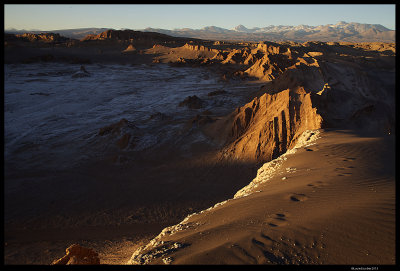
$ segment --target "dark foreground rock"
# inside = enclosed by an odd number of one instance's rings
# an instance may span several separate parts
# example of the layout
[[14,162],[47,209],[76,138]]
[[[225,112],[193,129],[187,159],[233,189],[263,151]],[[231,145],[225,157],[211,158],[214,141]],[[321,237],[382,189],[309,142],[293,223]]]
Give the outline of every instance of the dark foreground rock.
[[190,96],[188,97],[183,101],[179,103],[179,107],[186,106],[191,109],[198,109],[202,108],[203,104],[203,101],[195,95],[194,96]]
[[96,252],[92,249],[83,247],[78,244],[74,244],[72,245],[66,249],[66,255],[61,258],[57,260],[53,261],[52,265],[98,265],[100,264],[100,260],[97,252]]

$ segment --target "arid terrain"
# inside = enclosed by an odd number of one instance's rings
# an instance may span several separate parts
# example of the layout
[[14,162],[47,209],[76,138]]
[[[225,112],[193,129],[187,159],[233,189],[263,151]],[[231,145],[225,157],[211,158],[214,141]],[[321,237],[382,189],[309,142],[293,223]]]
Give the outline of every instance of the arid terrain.
[[[271,25],[263,27],[258,27],[248,28],[243,25],[238,25],[231,29],[228,29],[215,26],[206,26],[200,29],[184,28],[179,28],[171,30],[156,28],[134,29],[146,32],[155,32],[164,34],[175,37],[181,37],[211,40],[238,41],[247,41],[258,42],[267,40],[270,41],[282,41],[289,40],[299,42],[304,42],[312,40],[316,40],[328,42],[333,41],[360,42],[374,42],[379,40],[381,42],[395,42],[395,31],[387,28],[379,24],[368,24],[340,21],[335,24],[319,25],[314,26],[306,25],[299,25],[295,26],[285,25]],[[51,33],[57,33],[68,38],[81,39],[90,34],[98,34],[109,29],[103,28],[79,28],[77,29],[68,29],[45,31]],[[5,31],[12,34],[23,34],[29,32],[25,30],[7,29]],[[40,35],[41,31],[28,31],[32,33]]]
[[[395,135],[395,43],[371,42],[234,42],[175,37],[153,32],[108,30],[76,40],[53,34],[5,34],[5,222],[5,264],[50,264],[64,256],[67,246],[78,244],[97,251],[100,264],[365,264],[371,265],[395,264],[395,170],[394,157]],[[127,72],[126,78],[138,78],[148,95],[122,96],[117,102],[104,94],[108,107],[96,107],[81,119],[93,118],[93,122],[80,124],[74,114],[87,105],[77,106],[62,115],[65,122],[60,122],[56,105],[50,118],[45,113],[19,112],[15,99],[25,92],[27,106],[37,103],[37,108],[50,108],[52,99],[96,100],[96,88],[108,90],[119,87],[127,90],[133,85],[122,85],[115,73]],[[73,84],[82,93],[62,99],[57,87],[70,91],[67,86]],[[43,131],[57,135],[33,140],[29,138],[31,131]],[[46,120],[32,128],[22,125],[29,116]],[[185,83],[174,84],[183,92],[175,92],[174,87],[161,89],[183,78]],[[25,81],[15,79],[23,69],[29,71]],[[54,83],[49,90],[39,89],[50,81]],[[86,80],[93,80],[97,87],[91,90]],[[150,91],[153,85],[159,87],[159,93]],[[21,90],[20,84],[29,86],[29,90]],[[58,127],[59,133],[52,131],[47,127]],[[107,111],[118,112],[113,115],[104,115]],[[63,263],[75,263],[67,257]]]

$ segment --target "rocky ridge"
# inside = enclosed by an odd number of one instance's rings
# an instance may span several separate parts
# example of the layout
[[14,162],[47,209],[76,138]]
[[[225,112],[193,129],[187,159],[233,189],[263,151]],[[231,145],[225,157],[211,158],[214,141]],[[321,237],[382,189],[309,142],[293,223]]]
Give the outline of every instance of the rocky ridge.
[[82,41],[96,40],[111,41],[121,40],[125,41],[129,40],[129,41],[145,39],[161,40],[164,41],[168,40],[172,40],[173,38],[169,36],[164,34],[148,32],[146,33],[138,31],[130,30],[112,30],[110,29],[105,31],[98,34],[90,34],[83,38]]
[[4,36],[5,45],[8,46],[13,44],[14,43],[21,43],[21,42],[25,45],[28,43],[40,45],[41,44],[45,45],[58,44],[67,44],[72,41],[71,39],[60,35],[59,33],[41,33],[35,34],[31,33],[15,34],[9,34],[5,33]]
[[[302,44],[296,43],[280,43],[264,42],[230,50],[220,50],[210,59],[210,63],[232,64],[238,70],[225,72],[224,78],[254,78],[266,82],[258,97],[244,106],[239,108],[229,116],[220,119],[208,127],[209,134],[225,144],[224,156],[253,161],[270,161],[292,147],[300,133],[306,130],[324,127],[358,127],[370,132],[389,133],[394,131],[394,87],[390,82],[394,82],[394,44],[362,44],[307,42]],[[205,60],[198,57],[197,62],[204,66]],[[196,51],[201,51],[195,48],[190,48]]]

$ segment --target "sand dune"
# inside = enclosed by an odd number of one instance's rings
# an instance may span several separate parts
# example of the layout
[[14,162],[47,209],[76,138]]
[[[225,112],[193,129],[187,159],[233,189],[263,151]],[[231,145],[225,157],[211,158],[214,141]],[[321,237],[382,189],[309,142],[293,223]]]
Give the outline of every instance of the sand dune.
[[[165,263],[180,264],[395,264],[395,190],[393,137],[376,138],[358,135],[351,131],[331,131],[323,130],[314,145],[299,148],[295,153],[287,154],[276,171],[266,182],[262,182],[246,196],[238,197],[216,207],[191,216],[176,226],[166,229],[146,247],[142,247],[134,253],[129,263],[161,264]],[[258,177],[264,173],[259,171]]]

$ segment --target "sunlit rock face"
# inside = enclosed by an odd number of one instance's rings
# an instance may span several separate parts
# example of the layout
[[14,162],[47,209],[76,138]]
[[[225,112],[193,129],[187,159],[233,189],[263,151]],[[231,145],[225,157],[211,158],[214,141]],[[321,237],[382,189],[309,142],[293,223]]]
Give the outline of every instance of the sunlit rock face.
[[[227,144],[223,156],[232,159],[263,162],[276,158],[294,145],[299,134],[306,130],[324,127],[344,127],[366,131],[371,133],[386,134],[394,132],[394,93],[393,46],[386,44],[360,44],[308,42],[303,44],[260,43],[251,49],[246,61],[248,67],[245,73],[267,83],[263,89],[266,93],[256,98],[251,102],[239,108],[229,116],[215,123],[213,129],[220,125],[224,133],[218,137]],[[238,54],[237,49],[234,54],[220,55],[221,61],[225,62]],[[252,62],[247,61],[252,55]],[[241,53],[246,53],[244,48]]]
[[321,128],[322,119],[317,110],[312,104],[310,94],[305,92],[303,88],[291,89],[287,89],[275,94],[265,94],[240,108],[233,112],[225,122],[230,128],[227,129],[227,146],[224,150],[224,156],[231,159],[237,159],[256,162],[269,161],[284,153],[289,149],[294,146],[299,135],[306,130]]
[[43,42],[65,42],[69,40],[68,38],[64,37],[57,33],[45,33],[37,34],[27,33],[23,33],[25,34],[16,35],[16,37],[22,40],[24,40],[32,42],[38,41]]

